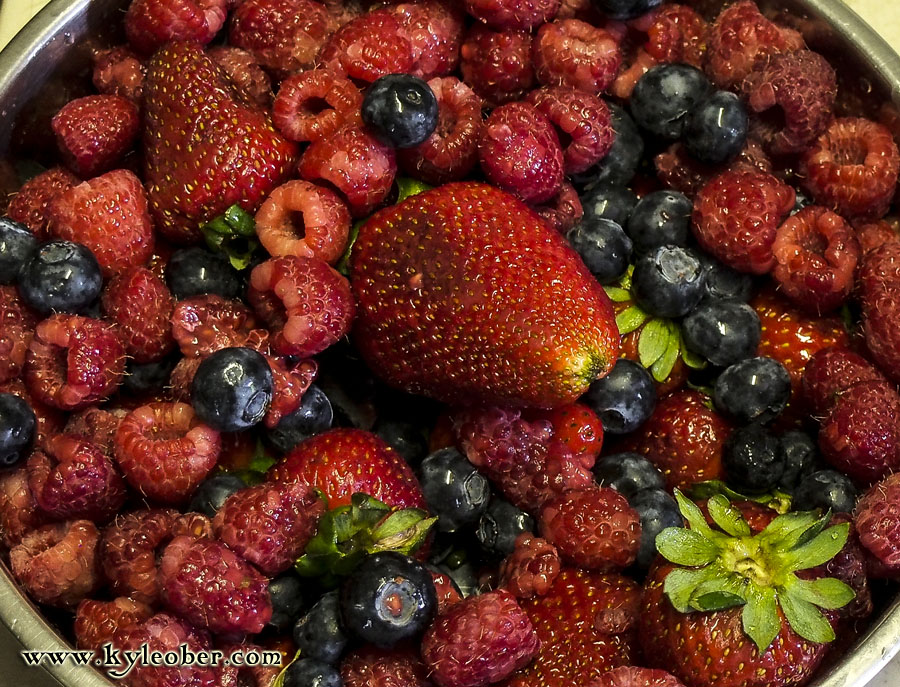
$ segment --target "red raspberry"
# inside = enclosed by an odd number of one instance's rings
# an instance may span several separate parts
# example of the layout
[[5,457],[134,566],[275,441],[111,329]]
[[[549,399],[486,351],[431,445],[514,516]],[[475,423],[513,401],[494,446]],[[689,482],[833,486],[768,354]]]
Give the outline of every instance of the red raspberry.
[[719,88],[727,88],[737,85],[749,74],[757,60],[773,54],[796,51],[806,48],[802,36],[794,30],[778,26],[763,16],[753,0],[742,0],[724,9],[710,27],[707,36],[707,54],[706,73]]
[[39,444],[60,431],[65,423],[65,416],[60,410],[44,404],[32,394],[21,379],[14,379],[0,385],[0,392],[15,394],[26,401],[35,413],[37,421],[37,426],[35,438],[35,444]]
[[463,19],[464,15],[455,2],[448,0],[420,0],[413,2],[406,2],[390,6],[388,10],[398,19],[403,34],[410,43],[412,51],[412,67],[409,73],[427,81],[435,77],[450,75],[457,68],[464,26]]
[[711,179],[698,194],[694,204],[693,219],[693,232],[702,248],[733,269],[754,274],[763,274],[769,271],[775,262],[772,246],[783,217],[792,209],[795,201],[794,190],[771,175],[753,171],[727,171]]
[[229,29],[229,44],[250,52],[262,66],[281,76],[297,71],[311,68],[319,51],[331,33],[331,21],[325,8],[318,2],[311,0],[244,0],[234,11]]
[[828,417],[821,426],[818,443],[824,457],[831,465],[845,473],[860,484],[870,484],[879,480],[889,473],[900,469],[900,395],[891,384],[880,381],[864,381],[851,386],[837,398]]
[[599,455],[602,447],[604,434],[601,420],[593,410],[585,404],[577,402],[550,410],[536,412],[531,419],[539,419],[547,421],[551,424],[554,440],[562,443],[586,468],[590,469]]
[[865,254],[887,243],[897,242],[898,238],[898,233],[890,223],[882,219],[873,221],[862,223],[855,226],[857,239],[859,243],[862,254]]
[[254,104],[266,109],[272,104],[272,84],[270,78],[253,55],[248,51],[231,46],[217,46],[208,50],[207,54],[220,66],[236,87],[238,91],[242,93]]
[[434,93],[438,102],[439,111],[437,127],[430,137],[417,146],[397,150],[398,162],[405,173],[434,186],[465,178],[477,164],[478,144],[483,126],[481,112],[482,100],[469,86],[453,76],[431,79],[428,84]]
[[486,101],[486,105],[493,106],[519,99],[535,84],[535,78],[532,57],[532,37],[529,33],[512,31],[495,32],[477,23],[468,29],[460,49],[460,69],[464,82]]
[[560,571],[561,563],[556,547],[545,540],[527,533],[522,533],[516,538],[514,551],[501,563],[499,571],[501,586],[506,587],[516,598],[525,599],[546,594]]
[[484,126],[479,144],[479,158],[482,170],[490,182],[529,203],[539,203],[552,199],[558,192],[563,180],[563,156],[558,137],[549,120],[533,106],[522,102],[515,102],[497,107],[488,118]]
[[567,19],[545,24],[538,30],[533,47],[534,68],[538,81],[544,85],[567,86],[593,93],[602,92],[610,86],[616,77],[622,58],[618,43],[612,35],[605,30],[576,19]]
[[553,19],[560,7],[560,0],[464,0],[463,5],[468,13],[486,24],[491,28],[497,30],[529,30]]
[[28,485],[28,476],[25,467],[0,474],[0,533],[4,546],[11,548],[20,542],[27,533],[46,523],[46,515],[40,510]]
[[641,527],[639,515],[629,506],[625,497],[613,489],[605,487],[593,487],[568,491],[547,504],[542,509],[539,523],[542,536],[557,547],[561,556],[578,567],[606,572],[623,569],[635,560],[640,542]]
[[138,52],[148,55],[164,44],[173,41],[189,41],[204,44],[209,43],[223,26],[227,15],[227,0],[132,0],[125,16],[125,33],[130,43]]
[[529,663],[538,650],[540,644],[530,621],[511,594],[503,589],[468,598],[452,606],[444,613],[439,615],[423,636],[421,650],[423,659],[430,671],[432,680],[440,687],[477,687],[500,681]]
[[153,613],[151,608],[146,604],[123,596],[110,601],[102,601],[86,599],[79,604],[75,613],[74,630],[77,646],[81,649],[100,650],[104,643],[112,642],[116,631],[129,629],[150,618]]
[[531,207],[545,222],[549,226],[563,235],[582,219],[584,211],[576,189],[569,182],[564,180],[557,195],[546,204]]
[[37,318],[29,309],[22,300],[15,286],[9,285],[0,285],[0,384],[19,377],[24,365],[28,348],[33,336],[33,330],[37,322]]
[[817,203],[831,208],[847,218],[877,218],[885,214],[892,200],[900,171],[900,154],[889,130],[880,124],[863,118],[848,118],[835,119],[809,149],[802,161],[806,187]]
[[884,377],[868,360],[844,347],[833,346],[818,351],[808,362],[803,370],[802,385],[802,393],[814,416],[824,419],[829,413],[840,394],[859,382],[870,381],[887,381]]
[[621,666],[594,679],[588,687],[684,687],[683,683],[669,673],[663,670],[629,666]]
[[319,52],[316,62],[341,74],[369,84],[382,76],[394,73],[409,73],[413,65],[412,45],[403,32],[399,19],[389,9],[378,9],[362,15],[345,24],[332,35]]
[[900,474],[894,474],[887,477],[869,489],[858,502],[855,514],[855,523],[861,544],[894,574],[900,573]]
[[369,214],[386,199],[391,190],[396,172],[396,159],[394,150],[358,126],[351,125],[343,128],[328,139],[313,142],[305,151],[299,163],[299,175],[307,181],[320,182],[333,186],[345,199],[353,217],[362,217]]
[[658,64],[658,61],[647,53],[645,49],[640,48],[630,61],[626,56],[627,65],[621,68],[616,78],[609,88],[609,93],[617,98],[625,100],[630,98],[636,84],[645,73]]
[[281,418],[292,413],[300,407],[303,395],[315,379],[318,369],[317,363],[313,360],[303,360],[296,362],[289,362],[284,358],[264,354],[272,372],[273,380],[273,395],[271,403],[264,420],[265,427],[272,428],[277,426]]
[[64,434],[84,438],[99,448],[108,456],[112,456],[114,452],[114,440],[115,434],[121,422],[127,414],[126,410],[119,408],[111,408],[103,409],[92,406],[70,416],[63,430]]
[[82,183],[58,195],[50,204],[50,231],[60,238],[84,244],[94,253],[106,278],[131,266],[144,264],[152,256],[154,244],[153,227],[148,209],[146,193],[140,181],[130,170],[118,169]]
[[776,263],[772,274],[785,295],[801,307],[818,314],[835,309],[845,301],[853,287],[856,268],[860,252],[859,245],[852,229],[843,218],[823,207],[811,205],[804,208],[787,219],[778,229],[772,248]]
[[367,645],[349,652],[341,661],[340,670],[344,687],[432,687],[432,683],[428,678],[428,671],[416,651],[409,647],[387,650],[378,648],[372,645]]
[[201,628],[206,628],[214,633],[230,635],[260,632],[271,617],[272,611],[266,580],[258,571],[223,544],[213,540],[179,535],[166,546],[159,563],[159,580],[164,604],[175,613]]
[[77,174],[83,177],[91,177],[113,168],[132,147],[137,137],[139,126],[139,109],[128,99],[114,95],[91,95],[69,101],[54,116],[51,123],[63,160]]
[[96,552],[99,534],[94,523],[88,520],[76,520],[46,525],[27,533],[9,553],[10,567],[15,577],[34,600],[40,603],[60,608],[73,609],[83,599],[98,587]]
[[126,489],[124,480],[102,449],[84,438],[64,434],[55,436],[47,441],[29,457],[26,465],[30,488],[40,508],[55,520],[76,519],[86,519],[101,523],[107,521],[120,510],[126,500]]
[[93,84],[100,94],[114,95],[126,98],[139,107],[142,103],[145,72],[145,66],[139,57],[126,44],[108,49],[99,51],[93,56],[93,73],[92,78]]
[[183,357],[177,362],[170,375],[168,389],[173,400],[189,403],[191,399],[191,384],[198,368],[202,361],[201,357]]
[[205,294],[178,301],[174,308],[171,318],[171,332],[183,355],[191,358],[206,356],[223,348],[246,345],[252,341],[261,341],[267,338],[265,331],[257,328],[257,322],[249,308],[239,301],[226,299],[216,294]]
[[[722,172],[722,166],[705,164],[696,160],[686,149],[682,143],[676,142],[665,151],[655,156],[654,162],[658,178],[665,186],[684,193],[689,196],[694,196],[715,176]],[[758,142],[749,137],[745,146],[735,159],[727,166],[728,171],[757,171],[769,174],[773,171],[772,163]]]
[[359,89],[348,79],[327,69],[313,69],[291,75],[281,83],[272,107],[273,123],[286,138],[296,141],[315,141],[327,139],[346,124],[357,120],[363,97]]
[[116,459],[130,485],[148,498],[156,502],[176,504],[185,502],[216,463],[221,447],[219,433],[198,421],[190,404],[157,402],[142,406],[130,412],[122,422],[115,436],[115,451]]
[[50,219],[50,204],[57,196],[80,183],[80,179],[63,167],[53,167],[39,174],[26,182],[11,200],[6,212],[10,218],[25,225],[42,241],[50,238],[48,226]]
[[437,612],[440,614],[450,606],[464,599],[457,585],[449,575],[434,568],[429,568],[434,583],[437,599]]
[[175,300],[164,281],[150,270],[143,267],[131,267],[124,270],[110,281],[105,287],[101,299],[102,309],[107,318],[115,324],[117,332],[127,354],[140,364],[159,360],[171,351],[175,344],[170,323],[175,307]]
[[863,313],[862,319],[866,345],[874,361],[889,378],[896,382],[900,382],[900,242],[895,241],[886,244],[870,252],[863,257],[858,278],[859,299],[862,305]]
[[115,391],[124,376],[125,366],[125,351],[117,335],[103,321],[75,315],[56,314],[38,323],[26,357],[25,381],[29,391],[39,402],[64,410],[76,410],[105,399]]

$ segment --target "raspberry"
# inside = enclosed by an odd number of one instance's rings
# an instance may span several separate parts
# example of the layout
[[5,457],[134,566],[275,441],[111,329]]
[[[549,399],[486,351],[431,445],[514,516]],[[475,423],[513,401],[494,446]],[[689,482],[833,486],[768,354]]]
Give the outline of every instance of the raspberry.
[[900,572],[900,474],[894,474],[887,477],[869,489],[858,502],[855,514],[855,523],[861,544],[894,574]]
[[540,419],[551,423],[554,440],[561,442],[588,470],[592,467],[600,453],[603,443],[604,432],[601,420],[593,410],[585,404],[578,402],[545,411],[538,411],[532,419]]
[[542,536],[557,547],[562,558],[577,566],[606,572],[625,568],[635,560],[640,543],[641,526],[638,514],[628,504],[627,500],[615,490],[607,487],[593,487],[568,491],[544,506],[541,512],[539,525]]
[[533,207],[536,213],[541,216],[550,227],[559,233],[564,234],[581,220],[584,214],[583,207],[577,191],[569,182],[564,180],[557,195],[548,203]]
[[341,660],[340,670],[344,687],[433,687],[428,677],[428,671],[415,651],[407,647],[389,650],[381,649],[370,644],[352,651]]
[[[665,151],[655,156],[654,162],[658,178],[665,186],[692,196],[699,192],[711,179],[722,171],[721,166],[702,163],[689,154],[681,142],[676,142]],[[758,142],[751,138],[740,153],[726,168],[730,171],[757,171],[769,174],[773,171],[772,163]]]
[[844,347],[832,346],[819,351],[809,360],[804,369],[802,380],[802,393],[814,416],[824,419],[829,413],[840,394],[859,382],[872,381],[887,381],[884,377],[868,360]]
[[529,33],[512,31],[495,32],[477,23],[468,29],[460,49],[460,69],[464,82],[485,100],[486,105],[493,106],[519,99],[535,84],[535,78],[532,57],[532,38]]
[[126,410],[117,408],[109,409],[102,409],[92,406],[70,416],[63,430],[63,434],[79,437],[87,440],[103,451],[107,456],[112,456],[114,451],[114,437],[119,425],[127,414]]
[[544,85],[567,86],[593,93],[601,92],[607,89],[616,77],[622,58],[618,43],[612,35],[605,30],[576,19],[567,19],[545,24],[538,30],[534,43],[533,53],[535,73],[539,82]]
[[409,73],[413,65],[412,46],[402,31],[400,22],[394,14],[386,9],[378,9],[362,15],[345,24],[332,35],[319,52],[316,62],[341,74],[369,84],[382,76],[394,73]]
[[516,538],[514,551],[501,563],[499,570],[501,585],[506,588],[517,598],[523,599],[545,595],[560,571],[561,563],[556,547],[545,540],[523,532]]
[[420,0],[416,2],[406,2],[391,6],[387,9],[398,19],[402,33],[410,43],[412,52],[412,67],[409,73],[427,81],[433,78],[451,74],[458,65],[460,48],[464,28],[462,11],[458,8],[457,3],[446,0]]
[[560,0],[464,0],[463,5],[468,13],[486,24],[491,28],[497,30],[529,30],[553,19],[560,7]]
[[791,53],[774,55],[761,67],[750,72],[741,87],[752,112],[762,114],[774,108],[783,115],[783,124],[780,128],[771,124],[764,118],[754,120],[754,132],[774,155],[782,155],[803,152],[825,130],[832,118],[837,85],[834,69],[822,55],[808,50],[802,50]]
[[809,149],[802,160],[806,186],[816,203],[829,207],[847,218],[876,218],[885,215],[893,197],[900,169],[900,154],[889,130],[880,124],[863,118],[848,118],[835,119]]
[[139,179],[130,171],[120,169],[109,172],[73,187],[57,196],[50,205],[50,231],[59,238],[80,243],[88,247],[98,260],[106,278],[130,266],[141,265],[148,261],[153,252],[154,242],[153,227],[148,210],[146,193]]
[[852,229],[842,217],[820,206],[807,206],[787,219],[778,229],[772,248],[776,263],[772,274],[785,295],[801,307],[819,314],[832,310],[844,302],[852,289],[860,249]]
[[61,430],[65,422],[64,414],[60,410],[44,404],[31,393],[21,379],[14,379],[0,385],[0,392],[15,394],[27,401],[29,405],[35,413],[37,420],[37,427],[35,437],[35,444],[39,444]]
[[240,93],[244,94],[251,102],[262,108],[268,108],[272,101],[272,87],[271,80],[253,55],[248,51],[231,46],[217,46],[207,51],[208,55],[218,64],[227,75]]
[[83,649],[100,650],[103,644],[113,641],[116,631],[129,629],[150,618],[153,610],[146,604],[123,596],[110,601],[102,601],[86,599],[79,604],[76,610],[74,624],[74,632],[78,648]]
[[658,61],[647,53],[645,49],[640,48],[627,66],[621,68],[614,81],[609,88],[609,93],[617,98],[625,100],[630,98],[636,84],[647,71],[658,65]]
[[311,68],[319,51],[331,33],[331,22],[326,9],[319,3],[312,0],[245,0],[234,10],[229,29],[229,44],[250,52],[262,66],[283,77],[292,72]]
[[23,468],[7,471],[0,475],[0,533],[4,546],[11,548],[20,542],[27,533],[44,524],[46,520],[45,514],[40,510],[28,485],[27,469]]
[[859,299],[862,305],[863,315],[862,319],[866,345],[874,361],[889,378],[896,382],[900,382],[900,243],[895,241],[886,244],[866,254],[863,258],[858,277]]
[[139,114],[137,107],[128,99],[114,95],[90,95],[70,101],[54,115],[51,125],[64,161],[75,173],[83,177],[90,177],[112,169],[131,148],[138,134]]
[[249,564],[223,544],[216,541],[183,535],[174,538],[163,551],[159,566],[159,580],[164,604],[175,613],[198,626],[219,634],[239,634],[260,632],[271,617],[272,609],[265,578]]
[[867,253],[887,243],[897,242],[898,238],[897,232],[890,223],[884,220],[877,220],[875,221],[862,223],[855,227],[857,239],[860,245],[860,249],[863,254]]
[[533,106],[526,103],[518,102],[500,106],[493,111],[485,123],[479,144],[479,159],[483,171],[491,183],[529,203],[539,203],[553,198],[558,192],[563,180],[563,156],[558,138],[549,120]]
[[102,449],[84,438],[64,434],[52,437],[30,456],[26,464],[29,486],[39,507],[55,520],[76,519],[85,519],[97,522],[105,522],[115,515],[125,502],[126,492],[124,480]]
[[397,150],[398,162],[405,173],[434,186],[465,178],[477,163],[478,143],[483,125],[481,116],[482,100],[469,86],[453,76],[432,79],[427,83],[434,93],[438,102],[439,111],[437,127],[430,137],[417,146]]
[[98,587],[96,552],[99,535],[95,524],[87,519],[46,525],[31,531],[9,552],[10,567],[15,577],[33,599],[40,603],[55,607],[71,609]]
[[727,171],[710,180],[698,194],[695,201],[692,222],[694,234],[702,248],[733,269],[754,274],[763,274],[769,271],[775,262],[772,246],[782,219],[793,207],[795,200],[794,190],[771,175],[753,171]]
[[163,503],[184,503],[216,463],[221,447],[219,433],[197,421],[192,406],[182,403],[157,402],[142,406],[130,412],[122,422],[115,436],[115,451],[116,459],[129,484],[149,499]]
[[222,27],[226,18],[226,0],[132,0],[125,16],[125,33],[131,45],[140,53],[149,55],[162,45],[171,41],[189,41],[204,44],[209,43]]
[[423,636],[421,650],[423,660],[430,670],[432,680],[440,687],[476,687],[500,681],[529,663],[538,650],[540,644],[530,621],[509,591],[500,590],[470,597],[452,606],[437,618]]
[[0,285],[0,384],[15,379],[19,377],[25,363],[27,351],[33,336],[33,330],[37,321],[36,317],[23,302],[15,286]]
[[114,95],[126,98],[139,107],[142,103],[145,72],[145,66],[139,57],[128,47],[124,45],[98,51],[93,57],[93,73],[92,78],[93,84],[100,94]]
[[320,182],[333,186],[345,199],[353,217],[362,217],[370,213],[388,197],[396,174],[396,159],[394,150],[358,126],[351,125],[343,128],[329,138],[311,143],[302,156],[299,165],[300,176],[307,181]]
[[253,341],[264,341],[268,335],[263,329],[258,329],[256,320],[249,308],[239,301],[226,299],[216,294],[206,294],[181,300],[175,305],[171,319],[171,332],[183,355],[190,357],[203,357],[224,348],[236,346],[244,346]]
[[621,666],[596,678],[588,687],[684,687],[683,683],[669,673],[663,670],[629,666]]
[[121,382],[125,369],[125,351],[117,335],[103,321],[75,315],[56,314],[38,323],[26,357],[25,381],[29,391],[39,402],[64,410],[80,409],[104,399],[113,393]]
[[107,318],[113,323],[127,354],[138,363],[157,362],[175,347],[170,323],[175,307],[175,300],[162,278],[145,267],[131,267],[124,270],[106,285],[101,298],[102,309]]
[[264,419],[265,426],[269,428],[275,428],[282,418],[296,411],[301,405],[303,395],[315,379],[318,368],[317,363],[312,360],[303,360],[296,362],[290,362],[284,358],[264,354],[270,367],[273,378],[273,397],[269,408]]
[[57,196],[80,183],[80,179],[63,167],[53,167],[27,181],[10,201],[6,214],[12,219],[25,225],[42,241],[48,240],[50,236],[48,226],[50,219],[50,204]]
[[213,521],[213,526],[216,537],[237,553],[256,566],[266,575],[274,575],[287,569],[303,552],[307,544],[315,533],[318,520],[325,506],[315,493],[301,482],[281,482],[277,483],[265,483],[239,491],[229,497],[218,511]]
[[202,358],[198,357],[193,358],[183,357],[177,362],[170,375],[168,387],[170,391],[172,399],[184,402],[189,403],[191,399],[191,385],[197,369],[202,362]]
[[315,141],[327,139],[349,122],[356,121],[362,102],[362,93],[350,80],[329,70],[315,69],[291,75],[281,83],[272,107],[273,123],[285,137],[295,141]]
[[435,568],[429,568],[434,583],[437,599],[437,613],[441,613],[450,606],[460,601],[464,598],[456,584],[448,574],[439,571]]

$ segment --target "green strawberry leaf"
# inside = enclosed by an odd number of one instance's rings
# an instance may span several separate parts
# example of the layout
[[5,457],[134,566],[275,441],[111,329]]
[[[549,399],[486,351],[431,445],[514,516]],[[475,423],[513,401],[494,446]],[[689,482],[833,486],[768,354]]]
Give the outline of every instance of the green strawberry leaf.
[[642,309],[635,305],[631,305],[616,315],[616,324],[620,334],[621,335],[627,334],[638,329],[649,317]]
[[700,595],[695,595],[690,602],[690,606],[695,610],[703,612],[718,611],[742,605],[747,602],[740,596],[726,591],[716,591],[714,592],[707,592]]
[[433,187],[417,179],[409,177],[397,177],[396,182],[398,191],[396,203],[399,203],[409,197],[432,189]]
[[679,329],[679,331],[681,358],[686,366],[692,369],[704,369],[708,364],[706,360],[689,349],[684,343]]
[[793,630],[802,637],[812,642],[821,643],[831,642],[836,638],[832,626],[817,608],[811,603],[791,594],[785,594],[780,597],[780,605],[785,617]]
[[718,572],[711,567],[696,569],[688,569],[680,568],[672,570],[666,577],[663,586],[663,591],[676,610],[683,613],[687,613],[693,610],[690,603],[695,591],[700,585],[714,577]]
[[619,287],[611,286],[603,286],[604,290],[612,302],[626,302],[632,299],[631,293],[627,290]]
[[228,257],[231,264],[236,270],[243,270],[250,266],[259,249],[260,244],[256,237],[255,222],[253,216],[244,210],[239,205],[235,204],[227,208],[222,215],[211,220],[200,227],[201,231],[209,248],[215,252],[222,253]]
[[742,613],[742,624],[744,632],[753,640],[762,655],[781,630],[781,622],[777,610],[776,591],[772,588],[749,585],[745,604]]
[[351,269],[350,262],[353,247],[358,237],[360,229],[368,218],[364,218],[357,221],[351,225],[346,246],[344,252],[335,265],[335,269],[345,277],[349,277]]
[[740,576],[720,568],[717,575],[705,581],[696,587],[690,602],[691,607],[696,610],[705,612],[709,611],[722,610],[747,603],[744,597],[746,592],[744,585],[745,580]]
[[778,555],[781,563],[785,570],[792,572],[816,567],[829,561],[843,549],[849,535],[849,523],[844,523],[827,529],[821,532],[811,540],[784,553]]
[[785,592],[793,597],[826,609],[835,609],[840,608],[851,602],[856,596],[854,590],[847,584],[835,578],[820,578],[812,580],[802,580],[791,574],[785,586]]
[[714,531],[707,522],[705,517],[699,507],[684,496],[684,495],[679,489],[675,489],[674,495],[682,515],[688,523],[691,529],[701,534],[707,539],[711,541],[719,541],[723,539],[724,535]]
[[669,344],[671,330],[667,321],[659,318],[655,318],[648,321],[641,331],[638,340],[638,351],[639,361],[644,368],[649,368],[663,356]]
[[718,546],[696,530],[674,527],[665,529],[657,535],[655,541],[658,552],[665,558],[674,564],[692,567],[708,565],[718,557],[720,550]]
[[298,649],[292,660],[282,667],[282,668],[271,684],[271,687],[283,687],[286,676],[286,673],[289,667],[300,658],[301,651]]
[[735,537],[748,537],[752,534],[750,527],[740,510],[731,505],[728,499],[721,495],[717,494],[710,498],[707,503],[708,510],[713,520],[723,531]]
[[708,499],[718,494],[724,496],[733,501],[749,501],[761,504],[779,513],[786,513],[789,509],[792,496],[788,494],[777,490],[770,493],[751,495],[741,493],[731,488],[724,482],[720,480],[710,480],[699,482],[692,485],[689,490],[692,497],[698,499]]

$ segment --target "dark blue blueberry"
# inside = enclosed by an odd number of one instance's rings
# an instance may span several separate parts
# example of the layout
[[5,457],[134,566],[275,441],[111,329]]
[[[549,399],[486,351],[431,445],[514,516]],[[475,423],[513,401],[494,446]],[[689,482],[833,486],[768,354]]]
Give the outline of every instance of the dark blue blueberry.
[[657,535],[665,529],[671,527],[684,527],[684,522],[676,502],[664,489],[650,488],[639,491],[629,499],[629,503],[638,513],[641,523],[641,532],[640,547],[635,563],[635,567],[641,570],[647,570],[657,555],[656,540]]
[[167,283],[174,296],[179,300],[205,294],[216,294],[228,299],[236,299],[242,295],[242,283],[240,275],[232,266],[227,257],[198,247],[192,247],[176,250],[171,256],[166,266],[165,274]]
[[383,648],[390,648],[403,641],[414,639],[424,631],[434,617],[437,604],[435,587],[430,573],[423,564],[407,556],[394,552],[384,552],[367,556],[340,587],[340,607],[343,626],[360,640],[371,643]]
[[779,440],[764,427],[756,423],[735,429],[729,436],[723,447],[723,464],[727,483],[738,491],[763,492],[774,489],[779,483],[785,468],[784,458]]
[[719,409],[744,424],[756,421],[765,423],[777,417],[783,410],[789,399],[791,389],[789,374],[782,364],[768,357],[755,357],[731,365],[717,379],[714,390],[715,403]]
[[513,551],[515,539],[521,534],[526,532],[533,533],[535,528],[535,522],[531,515],[502,499],[496,497],[491,499],[485,512],[481,517],[476,528],[476,537],[483,548],[489,553],[497,557],[505,557]]
[[272,608],[272,616],[266,627],[280,632],[288,630],[296,621],[304,605],[303,592],[304,587],[307,583],[299,578],[295,573],[285,573],[269,581],[268,590]]
[[479,578],[480,570],[473,565],[471,561],[466,560],[461,563],[452,566],[445,564],[435,566],[439,571],[447,574],[460,592],[463,597],[468,597],[479,592],[481,588]]
[[800,479],[813,471],[818,462],[818,455],[815,441],[805,432],[798,430],[791,430],[783,434],[780,438],[782,452],[784,456],[785,468],[778,486],[788,491],[793,491]]
[[236,474],[222,472],[213,475],[202,482],[194,493],[188,507],[188,511],[202,513],[210,518],[214,517],[229,496],[247,487],[246,483]]
[[649,418],[655,408],[657,399],[654,381],[647,370],[639,364],[621,357],[608,375],[592,383],[582,399],[601,419],[605,432],[612,434],[625,434],[635,430]]
[[378,137],[397,148],[406,148],[418,145],[430,137],[437,125],[439,109],[437,100],[433,92],[426,82],[414,76],[406,74],[389,74],[374,81],[367,91],[363,101],[361,112],[363,121],[372,128]]
[[7,217],[0,217],[0,284],[11,284],[16,281],[23,266],[30,258],[37,248],[37,239],[26,226],[14,221]]
[[624,227],[639,200],[632,190],[624,186],[611,186],[600,184],[591,187],[582,193],[580,197],[584,214],[582,218],[586,221],[593,219],[608,219]]
[[102,288],[103,280],[99,264],[91,251],[83,245],[67,241],[53,241],[39,246],[20,271],[18,287],[21,295],[26,304],[43,315],[47,315],[54,311],[72,313],[83,313],[98,297]]
[[795,490],[792,505],[792,511],[803,511],[819,509],[850,513],[855,508],[859,493],[857,489],[848,476],[833,470],[820,470],[809,474],[801,478]]
[[147,363],[136,363],[130,360],[126,365],[126,373],[123,379],[122,388],[125,393],[139,396],[149,394],[162,389],[169,383],[171,375],[179,358],[175,356],[168,356],[159,361]]
[[191,402],[198,417],[209,426],[219,431],[242,431],[255,425],[263,419],[270,405],[273,392],[273,380],[271,370],[265,358],[255,350],[242,347],[232,347],[219,350],[205,358],[198,368],[191,384]]
[[642,254],[664,245],[685,245],[688,239],[689,227],[693,204],[689,198],[680,192],[669,190],[660,190],[648,194],[642,197],[635,207],[625,227],[634,244],[635,253]]
[[25,400],[13,394],[7,393],[0,393],[0,467],[7,467],[15,464],[23,458],[31,445],[36,427],[36,418],[34,412]]
[[746,303],[735,300],[723,300],[712,298],[707,298],[685,317],[682,323],[682,330],[684,342],[689,349],[717,366],[726,367],[754,355],[761,337],[761,324],[756,311]]
[[393,419],[379,420],[374,429],[375,433],[400,454],[408,464],[418,466],[427,454],[428,450],[428,444],[421,426],[415,423]]
[[348,638],[342,624],[338,591],[334,590],[325,594],[310,608],[308,612],[297,620],[293,629],[293,637],[301,655],[333,665],[337,664],[348,642]]
[[632,253],[632,241],[617,222],[607,219],[592,219],[584,218],[567,233],[566,237],[572,246],[579,254],[587,267],[601,284],[609,284],[617,280],[627,269]]
[[604,14],[613,19],[623,20],[632,19],[641,15],[657,7],[661,4],[662,0],[594,0],[595,4]]
[[423,460],[419,468],[419,481],[429,511],[438,517],[437,529],[446,532],[454,532],[477,521],[486,510],[490,497],[490,486],[487,480],[456,448],[448,447],[432,453]]
[[666,64],[653,67],[642,76],[635,85],[630,101],[631,114],[639,126],[657,136],[667,140],[675,140],[681,137],[689,112],[710,93],[712,87],[708,79],[700,69],[684,64]]
[[572,175],[572,182],[582,187],[601,185],[616,187],[623,187],[631,181],[644,155],[644,142],[639,129],[627,111],[615,104],[608,102],[615,139],[607,155],[596,165],[583,173]]
[[745,105],[736,94],[726,91],[717,91],[695,106],[688,115],[684,129],[682,140],[689,153],[701,162],[712,165],[722,164],[735,157],[743,149],[748,133],[749,119]]
[[737,272],[709,255],[701,253],[700,258],[704,265],[706,276],[704,291],[704,297],[748,301],[753,293],[753,279],[750,275]]
[[339,670],[335,667],[310,658],[297,658],[285,671],[283,682],[283,687],[343,687],[343,682]]
[[265,438],[274,448],[283,453],[287,453],[303,440],[331,428],[333,419],[333,411],[330,401],[325,393],[317,385],[311,385],[304,394],[301,400],[301,405],[292,413],[283,417],[275,427],[266,430]]
[[636,261],[632,277],[632,294],[637,304],[651,315],[660,317],[673,318],[683,316],[695,308],[702,298],[705,279],[705,272],[696,251],[680,246],[665,245],[657,248],[642,256]]
[[629,499],[639,491],[647,489],[662,489],[665,485],[665,480],[661,472],[646,456],[632,452],[624,452],[607,455],[601,458],[596,462],[592,470],[597,480],[601,485],[612,487]]

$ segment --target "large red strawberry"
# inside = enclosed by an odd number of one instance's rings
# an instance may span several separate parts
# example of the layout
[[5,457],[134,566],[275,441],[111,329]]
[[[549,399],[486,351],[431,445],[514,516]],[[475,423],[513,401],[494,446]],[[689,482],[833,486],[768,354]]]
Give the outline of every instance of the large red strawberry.
[[249,211],[255,211],[265,197],[287,177],[297,152],[296,145],[278,134],[264,112],[240,97],[232,83],[211,58],[195,43],[173,42],[158,50],[148,64],[144,99],[145,113],[144,146],[148,195],[158,229],[170,239],[179,242],[190,242],[200,239],[199,226],[217,216],[234,203]]
[[618,335],[609,299],[562,236],[546,227],[539,217],[512,196],[484,184],[452,183],[411,197],[376,214],[362,226],[352,254],[352,283],[359,305],[355,339],[370,367],[394,386],[448,401],[478,400],[489,403],[551,407],[573,401],[614,364],[618,349]]

